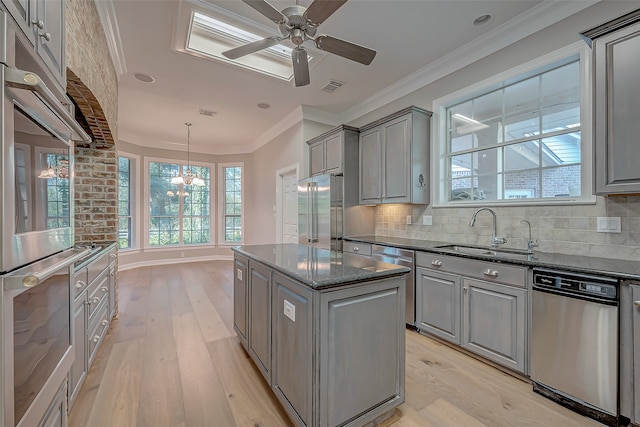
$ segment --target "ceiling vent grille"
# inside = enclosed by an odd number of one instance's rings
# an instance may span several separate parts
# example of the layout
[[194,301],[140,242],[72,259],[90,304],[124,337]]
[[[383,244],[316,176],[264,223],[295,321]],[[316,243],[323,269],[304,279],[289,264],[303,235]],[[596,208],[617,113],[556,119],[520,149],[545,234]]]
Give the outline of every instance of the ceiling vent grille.
[[339,89],[344,85],[344,82],[342,82],[335,80],[330,80],[321,90],[329,93],[333,93]]
[[215,111],[207,110],[202,108],[199,110],[199,114],[204,116],[211,117],[215,117],[217,113]]

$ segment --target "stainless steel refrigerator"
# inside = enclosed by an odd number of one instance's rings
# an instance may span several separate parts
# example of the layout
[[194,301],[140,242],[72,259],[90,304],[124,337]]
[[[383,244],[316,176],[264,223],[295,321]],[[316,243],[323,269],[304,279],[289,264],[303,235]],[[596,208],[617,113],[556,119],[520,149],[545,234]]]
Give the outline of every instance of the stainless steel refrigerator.
[[318,175],[300,180],[298,184],[298,229],[299,243],[333,250],[342,251],[343,236],[355,236],[372,235],[375,231],[375,207],[359,205],[358,190],[357,168],[352,168],[351,175],[336,175],[330,174]]

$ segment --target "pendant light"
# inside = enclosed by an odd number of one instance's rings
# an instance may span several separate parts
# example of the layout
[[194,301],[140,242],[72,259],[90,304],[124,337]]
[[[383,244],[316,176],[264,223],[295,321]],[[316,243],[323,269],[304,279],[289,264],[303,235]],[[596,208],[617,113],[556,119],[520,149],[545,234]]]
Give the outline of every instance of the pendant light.
[[171,184],[180,184],[187,185],[204,186],[205,184],[204,180],[197,176],[197,174],[192,173],[190,165],[190,127],[193,125],[190,123],[184,123],[187,127],[187,144],[188,148],[187,157],[187,168],[185,171],[184,176],[182,173],[174,175],[171,179]]

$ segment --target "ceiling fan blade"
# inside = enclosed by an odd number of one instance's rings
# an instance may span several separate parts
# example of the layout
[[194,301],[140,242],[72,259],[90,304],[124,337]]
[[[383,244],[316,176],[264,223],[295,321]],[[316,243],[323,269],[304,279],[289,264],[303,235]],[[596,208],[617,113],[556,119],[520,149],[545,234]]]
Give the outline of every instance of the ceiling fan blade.
[[221,53],[229,59],[233,60],[241,57],[258,51],[263,49],[277,45],[282,39],[278,37],[269,37],[264,39],[249,43],[227,51]]
[[286,17],[282,13],[276,9],[270,4],[264,0],[241,0],[245,3],[250,6],[263,15],[274,22],[278,23],[286,21]]
[[376,51],[362,46],[327,35],[321,35],[314,39],[316,46],[320,49],[343,57],[360,63],[365,65],[369,65],[376,55]]
[[298,87],[308,85],[310,81],[308,62],[307,53],[306,49],[302,48],[298,46],[292,52],[292,59],[294,75],[295,86]]
[[330,16],[348,0],[315,0],[307,9],[305,13],[307,18],[315,25],[319,25],[323,22]]

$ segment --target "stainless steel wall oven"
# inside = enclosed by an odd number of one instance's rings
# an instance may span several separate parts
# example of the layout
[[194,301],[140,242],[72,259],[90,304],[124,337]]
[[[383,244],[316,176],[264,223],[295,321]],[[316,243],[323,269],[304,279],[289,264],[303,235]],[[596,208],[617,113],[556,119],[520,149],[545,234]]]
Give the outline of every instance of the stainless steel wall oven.
[[37,73],[14,68],[18,42],[13,22],[9,23],[7,15],[0,10],[0,136],[0,281],[2,288],[0,295],[0,334],[2,350],[0,354],[0,427],[29,426],[39,425],[54,398],[64,386],[73,358],[71,335],[70,275],[73,263],[87,254],[89,249],[74,249],[73,180],[73,140],[90,140],[71,113],[47,87]]

